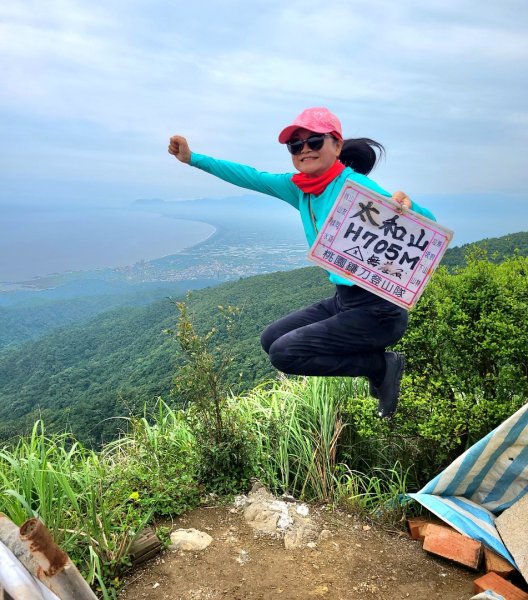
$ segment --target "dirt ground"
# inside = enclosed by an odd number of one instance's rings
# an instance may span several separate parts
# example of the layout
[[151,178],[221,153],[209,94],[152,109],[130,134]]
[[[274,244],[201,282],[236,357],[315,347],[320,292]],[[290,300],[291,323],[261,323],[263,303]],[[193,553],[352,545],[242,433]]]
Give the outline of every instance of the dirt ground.
[[420,543],[409,539],[405,534],[389,533],[362,523],[345,514],[313,509],[311,515],[322,529],[329,529],[333,535],[313,548],[286,550],[282,541],[258,534],[245,522],[241,513],[227,507],[204,507],[188,513],[174,522],[173,528],[195,528],[212,536],[214,540],[209,547],[200,552],[167,551],[129,575],[119,600],[137,600],[143,598],[158,600],[307,600],[311,599],[338,600],[370,599],[389,600],[411,598],[415,600],[469,600],[473,594],[473,581],[479,574],[425,554]]

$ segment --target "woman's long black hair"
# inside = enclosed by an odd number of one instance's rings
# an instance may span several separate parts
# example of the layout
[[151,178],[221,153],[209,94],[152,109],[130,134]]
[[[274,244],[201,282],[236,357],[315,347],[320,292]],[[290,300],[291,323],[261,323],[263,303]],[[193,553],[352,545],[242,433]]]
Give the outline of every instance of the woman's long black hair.
[[340,154],[339,159],[345,166],[350,167],[357,172],[366,175],[372,170],[381,157],[385,155],[385,148],[379,143],[369,138],[359,138],[355,139],[348,139],[344,140],[343,147]]

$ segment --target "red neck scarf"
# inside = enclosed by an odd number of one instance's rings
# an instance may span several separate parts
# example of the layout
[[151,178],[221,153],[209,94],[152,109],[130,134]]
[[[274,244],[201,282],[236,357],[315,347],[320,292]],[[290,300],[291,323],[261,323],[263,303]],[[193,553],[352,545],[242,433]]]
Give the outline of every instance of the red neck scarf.
[[297,173],[292,176],[292,182],[305,193],[319,195],[325,190],[329,183],[339,176],[346,167],[337,159],[331,168],[330,168],[320,176],[312,176],[302,173]]

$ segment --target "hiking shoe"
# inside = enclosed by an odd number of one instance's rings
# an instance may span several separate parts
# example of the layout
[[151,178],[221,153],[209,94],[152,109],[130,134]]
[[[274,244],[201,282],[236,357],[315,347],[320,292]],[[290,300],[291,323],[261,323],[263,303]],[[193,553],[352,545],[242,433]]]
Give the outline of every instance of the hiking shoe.
[[386,372],[383,382],[375,389],[378,393],[379,402],[378,405],[378,414],[380,418],[390,418],[396,413],[399,397],[401,381],[405,364],[405,358],[403,354],[396,352],[385,352],[386,368]]

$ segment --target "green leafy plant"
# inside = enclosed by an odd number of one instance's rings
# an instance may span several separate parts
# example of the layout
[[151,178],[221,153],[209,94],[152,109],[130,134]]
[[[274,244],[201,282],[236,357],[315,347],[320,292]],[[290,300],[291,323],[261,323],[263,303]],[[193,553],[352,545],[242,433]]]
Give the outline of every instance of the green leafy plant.
[[231,391],[231,385],[227,376],[227,369],[234,360],[229,344],[224,343],[234,336],[240,310],[230,305],[217,307],[221,323],[202,334],[196,330],[187,302],[175,302],[179,314],[176,329],[166,331],[173,336],[178,343],[184,362],[177,372],[170,397],[185,408],[194,437],[199,458],[199,480],[211,491],[222,494],[235,492],[246,486],[254,472],[253,434],[251,427],[239,412],[230,408],[227,401]]
[[221,327],[215,326],[203,335],[197,332],[187,302],[174,302],[179,314],[176,328],[165,331],[174,337],[178,343],[184,363],[178,370],[171,395],[185,406],[193,406],[199,413],[205,427],[212,435],[215,442],[221,443],[224,429],[222,413],[226,397],[230,390],[226,377],[226,369],[233,360],[232,354],[226,351],[220,353],[217,339],[223,335],[231,336],[235,326],[235,320],[240,313],[240,309],[230,306],[217,306],[222,320]]
[[187,415],[180,410],[174,410],[161,399],[157,400],[157,405],[150,415],[145,414],[142,418],[128,418],[129,430],[128,434],[105,446],[101,454],[109,466],[108,487],[116,494],[122,494],[124,490],[132,505],[143,512],[147,511],[157,516],[176,516],[197,505],[200,499],[201,489],[197,481],[198,469],[198,456],[195,437],[191,431]]
[[416,435],[435,444],[439,452],[436,465],[437,469],[483,436],[522,406],[528,396],[528,331],[525,326],[528,313],[528,259],[520,257],[510,259],[500,264],[492,264],[477,253],[469,256],[467,266],[450,275],[444,268],[439,270],[427,288],[421,301],[411,313],[409,330],[398,347],[407,355],[407,372],[401,409],[395,420],[403,435]]

